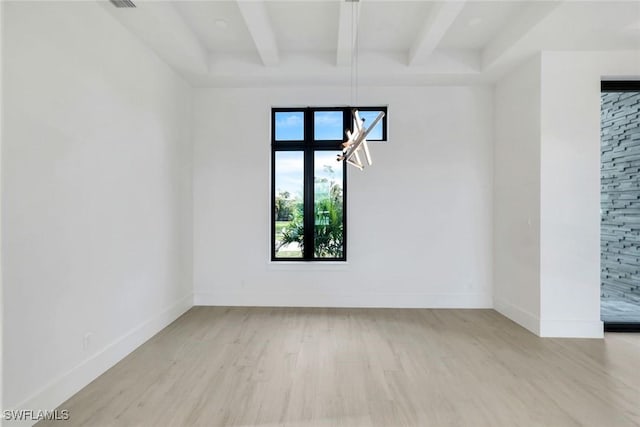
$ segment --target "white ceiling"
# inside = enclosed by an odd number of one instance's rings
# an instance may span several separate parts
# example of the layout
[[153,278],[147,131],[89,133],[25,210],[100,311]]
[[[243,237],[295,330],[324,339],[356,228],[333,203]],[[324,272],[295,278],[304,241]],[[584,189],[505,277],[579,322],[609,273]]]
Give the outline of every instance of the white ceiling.
[[[226,53],[237,52],[251,52],[255,51],[255,46],[236,3],[229,1],[185,1],[174,3],[176,9],[195,34],[209,54],[222,52]],[[140,7],[146,7],[149,5],[145,4]]]
[[453,48],[480,49],[496,37],[505,24],[510,22],[518,16],[524,13],[527,5],[525,2],[507,1],[500,1],[488,2],[473,2],[466,4],[442,39],[439,46],[441,48]]
[[284,52],[329,52],[335,49],[337,43],[339,6],[337,2],[300,1],[296,2],[271,1],[266,3],[269,21],[275,34],[279,49]]
[[360,39],[359,48],[368,50],[391,51],[407,51],[415,39],[432,8],[433,4],[426,2],[420,2],[416,1],[410,2],[386,1],[369,2],[363,1],[361,6],[358,33]]
[[[361,0],[357,3],[335,0],[183,0],[165,1],[133,0],[137,7],[133,9],[118,9],[104,0],[103,6],[169,64],[196,86],[257,86],[279,84],[349,84],[353,58],[357,56],[358,72],[361,84],[397,84],[470,83],[491,81],[526,57],[540,50],[638,50],[640,67],[640,1],[571,1],[393,0]],[[357,43],[352,43],[357,33]]]

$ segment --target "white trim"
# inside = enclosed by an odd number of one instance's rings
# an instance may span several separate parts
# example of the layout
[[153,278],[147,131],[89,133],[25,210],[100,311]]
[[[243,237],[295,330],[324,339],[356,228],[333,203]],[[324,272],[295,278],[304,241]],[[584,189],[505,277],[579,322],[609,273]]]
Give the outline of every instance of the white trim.
[[568,320],[543,320],[540,321],[540,337],[547,337],[570,338],[604,338],[604,325],[602,321]]
[[300,261],[267,261],[267,269],[274,271],[298,271],[302,272],[317,271],[349,271],[349,261],[310,261],[302,260]]
[[256,306],[279,307],[336,307],[347,308],[351,307],[408,308],[476,308],[489,309],[493,307],[491,294],[464,293],[454,294],[387,293],[364,293],[358,294],[336,293],[266,293],[244,292],[194,292],[194,306]]
[[502,299],[495,299],[494,303],[495,305],[495,310],[504,316],[525,328],[540,337],[540,321],[539,317]]
[[[2,252],[0,249],[0,411],[4,409],[3,394],[4,383],[3,378],[3,368],[4,364],[3,359],[3,348],[4,336],[3,332],[4,314],[3,286],[2,259]],[[0,102],[0,165],[2,164],[2,142],[4,139],[4,113],[3,102]],[[3,61],[4,56],[0,53],[0,94],[3,94],[3,84],[4,80],[3,75],[4,66]],[[0,34],[5,34],[3,26],[4,20],[4,12],[5,2],[0,2]],[[3,206],[1,198],[3,185],[2,184],[2,171],[0,166],[0,208]],[[0,216],[0,242],[2,242],[2,225],[1,214]],[[5,425],[4,417],[0,415],[0,427]],[[0,215],[2,210],[1,208],[0,210]]]
[[533,314],[502,299],[495,299],[495,310],[504,316],[515,322],[537,335],[541,337],[574,338],[604,338],[604,326],[602,321],[572,320],[551,320],[541,319]]
[[170,306],[126,333],[101,350],[86,359],[70,370],[50,382],[15,407],[7,409],[16,409],[53,410],[61,404],[125,357],[145,342],[174,321],[193,306],[193,296],[190,292]]

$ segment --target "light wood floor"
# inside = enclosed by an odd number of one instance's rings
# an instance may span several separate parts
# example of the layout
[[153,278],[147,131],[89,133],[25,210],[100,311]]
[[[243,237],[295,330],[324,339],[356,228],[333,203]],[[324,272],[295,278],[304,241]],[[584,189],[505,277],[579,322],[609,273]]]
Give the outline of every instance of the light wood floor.
[[116,426],[491,426],[640,426],[640,335],[608,334],[604,340],[540,339],[491,310],[240,308],[195,307],[58,408],[70,410],[71,420],[57,425]]

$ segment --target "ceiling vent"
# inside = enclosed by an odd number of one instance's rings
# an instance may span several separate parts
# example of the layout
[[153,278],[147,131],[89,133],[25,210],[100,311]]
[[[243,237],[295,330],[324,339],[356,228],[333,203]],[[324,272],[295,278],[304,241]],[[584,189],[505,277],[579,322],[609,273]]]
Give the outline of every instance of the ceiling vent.
[[110,0],[111,3],[117,8],[134,8],[136,7],[134,3],[130,0]]

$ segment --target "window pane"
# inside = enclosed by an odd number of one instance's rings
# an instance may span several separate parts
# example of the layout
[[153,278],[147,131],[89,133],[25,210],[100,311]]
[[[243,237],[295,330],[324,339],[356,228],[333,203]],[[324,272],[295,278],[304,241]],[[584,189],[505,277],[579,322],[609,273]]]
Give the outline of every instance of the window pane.
[[275,112],[275,137],[276,141],[302,141],[304,138],[304,112]]
[[[368,128],[374,121],[380,112],[381,111],[365,111],[359,110],[358,113],[361,119],[364,119],[364,129]],[[383,117],[367,136],[367,140],[373,140],[371,141],[379,140],[383,139]]]
[[300,151],[283,152],[275,152],[275,210],[274,214],[275,226],[275,252],[277,258],[302,258],[302,254],[304,230],[303,194],[304,190],[304,154]]
[[344,140],[343,111],[316,111],[314,114],[314,140]]
[[315,241],[314,256],[318,258],[342,258],[344,251],[343,208],[343,162],[336,161],[337,155],[341,154],[341,151],[315,151],[314,156],[314,206],[315,222],[314,237]]

